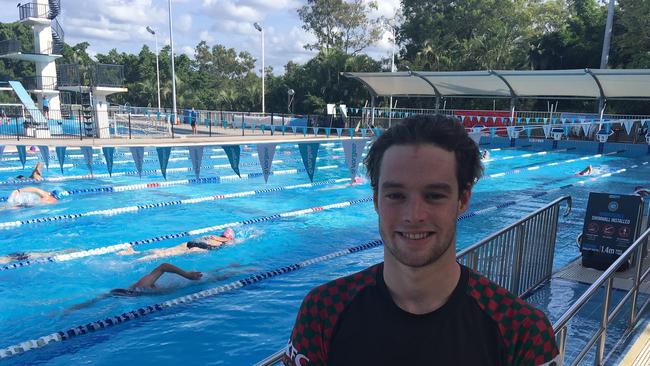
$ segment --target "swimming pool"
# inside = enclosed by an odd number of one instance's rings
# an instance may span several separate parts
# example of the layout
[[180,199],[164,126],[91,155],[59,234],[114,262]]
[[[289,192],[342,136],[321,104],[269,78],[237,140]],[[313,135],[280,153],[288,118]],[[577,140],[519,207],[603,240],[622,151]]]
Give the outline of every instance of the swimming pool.
[[[93,255],[61,262],[40,264],[0,271],[0,348],[120,314],[132,310],[219,286],[253,274],[292,264],[378,239],[377,222],[371,201],[362,201],[346,206],[269,219],[269,216],[363,199],[372,196],[368,183],[351,186],[342,180],[349,177],[339,142],[335,139],[318,150],[320,159],[312,187],[285,188],[310,182],[305,172],[271,175],[265,185],[253,147],[242,151],[241,172],[253,175],[247,179],[219,179],[219,183],[187,184],[159,187],[152,183],[164,181],[160,173],[118,175],[136,170],[128,155],[115,157],[114,177],[53,181],[40,184],[44,190],[73,190],[148,184],[152,188],[135,188],[118,192],[84,193],[72,194],[57,205],[1,211],[0,224],[44,219],[49,221],[0,228],[0,254],[15,252],[78,250],[107,247],[126,242],[153,239],[137,246],[137,250],[175,246],[189,237],[159,240],[163,236],[230,223],[252,221],[235,227],[239,243],[218,251],[163,259],[181,267],[206,272],[205,279],[195,283],[171,276],[162,279],[162,285],[176,291],[133,298],[106,298],[81,309],[64,314],[66,308],[91,300],[117,287],[127,287],[164,260],[137,262],[137,256]],[[121,362],[143,364],[170,364],[181,359],[190,364],[252,364],[285,345],[300,301],[309,289],[327,280],[357,271],[381,260],[382,248],[375,248],[310,265],[305,268],[184,305],[174,306],[139,319],[50,345],[7,360],[8,364],[43,363],[58,365],[73,363],[112,364]],[[559,196],[572,194],[575,208],[569,217],[561,219],[554,268],[558,269],[579,255],[574,239],[581,229],[588,191],[630,193],[635,185],[646,184],[650,171],[645,159],[624,158],[618,154],[581,156],[567,150],[542,152],[517,149],[491,150],[491,161],[486,163],[486,177],[476,185],[468,212],[474,213],[458,222],[458,249],[462,249]],[[207,168],[229,164],[221,148],[206,149],[201,177],[233,176],[231,168]],[[279,145],[272,170],[276,172],[302,169],[299,151],[294,144]],[[16,160],[0,161],[0,198],[18,186],[7,183],[13,175],[29,173],[31,159],[24,171]],[[193,179],[193,172],[181,169],[191,166],[185,150],[176,149],[168,166],[182,171],[168,171],[168,181]],[[196,203],[172,204],[122,213],[117,208],[218,195],[235,195]],[[83,176],[88,171],[78,152],[70,151],[64,176]],[[147,149],[145,172],[158,170],[154,149]],[[596,171],[589,177],[577,177],[573,174],[591,163]],[[62,177],[57,164],[52,162],[45,178]],[[562,310],[541,303],[554,320]],[[112,210],[104,214],[58,219],[99,210]],[[94,173],[105,174],[105,166],[94,165]],[[256,190],[262,192],[246,195],[235,194]],[[549,192],[538,198],[530,197],[541,192]],[[562,296],[562,290],[552,296]]]

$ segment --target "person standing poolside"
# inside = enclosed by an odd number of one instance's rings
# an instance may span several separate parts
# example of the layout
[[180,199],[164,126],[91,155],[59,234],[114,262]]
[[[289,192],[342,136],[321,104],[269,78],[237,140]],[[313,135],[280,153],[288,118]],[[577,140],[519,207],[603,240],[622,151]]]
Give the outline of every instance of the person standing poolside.
[[47,96],[48,95],[44,95],[42,99],[42,109],[46,119],[49,119],[49,100]]
[[458,121],[442,115],[411,117],[385,131],[373,144],[364,162],[371,182],[375,210],[378,214],[380,233],[384,243],[384,261],[355,274],[338,279],[312,289],[303,300],[283,360],[285,365],[553,365],[560,359],[550,323],[543,313],[498,285],[456,261],[456,220],[468,207],[473,186],[482,173],[479,149]]
[[192,130],[192,134],[195,135],[197,134],[197,112],[196,112],[194,107],[193,106],[190,112],[189,110],[189,117]]
[[[154,249],[144,252],[149,254],[137,260],[147,260],[173,256],[182,255],[188,253],[200,253],[218,249],[233,241],[235,236],[234,230],[231,228],[227,228],[220,236],[212,235],[203,236],[170,248]],[[131,246],[131,248],[118,252],[119,255],[131,255],[141,253],[136,251]]]

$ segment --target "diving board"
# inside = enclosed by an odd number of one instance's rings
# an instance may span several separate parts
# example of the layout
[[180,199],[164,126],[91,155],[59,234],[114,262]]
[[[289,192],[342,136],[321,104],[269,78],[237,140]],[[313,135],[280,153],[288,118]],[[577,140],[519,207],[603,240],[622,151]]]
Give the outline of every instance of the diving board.
[[37,107],[29,94],[19,81],[8,81],[8,82],[20,100],[27,111],[31,116],[34,122],[34,126],[31,127],[25,126],[25,134],[29,136],[38,137],[50,137],[48,121],[43,114]]

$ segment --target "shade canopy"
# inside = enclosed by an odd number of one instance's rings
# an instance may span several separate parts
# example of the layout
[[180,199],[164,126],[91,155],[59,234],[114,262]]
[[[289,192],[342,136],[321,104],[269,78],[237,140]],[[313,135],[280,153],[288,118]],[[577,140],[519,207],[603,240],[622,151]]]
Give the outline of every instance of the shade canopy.
[[343,73],[344,76],[360,81],[376,96],[430,97],[523,98],[550,99],[563,98],[590,99],[650,99],[650,69],[629,69],[625,70],[607,69],[578,69],[574,70],[505,71],[422,72],[409,71],[403,72]]

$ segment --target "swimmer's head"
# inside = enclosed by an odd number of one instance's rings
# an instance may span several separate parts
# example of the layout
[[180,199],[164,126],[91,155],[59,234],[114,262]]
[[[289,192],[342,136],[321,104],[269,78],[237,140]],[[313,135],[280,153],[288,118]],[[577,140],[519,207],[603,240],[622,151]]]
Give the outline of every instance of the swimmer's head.
[[25,179],[27,178],[23,175],[19,175],[15,177],[17,178],[15,179],[22,179],[20,180]]
[[362,182],[362,178],[360,177],[356,177],[354,178],[352,183],[355,184],[361,184]]
[[227,228],[226,228],[222,234],[222,236],[231,240],[234,239],[235,235],[235,233],[233,229],[229,227]]
[[64,195],[64,191],[54,190],[50,192],[51,196],[58,200],[60,200]]

